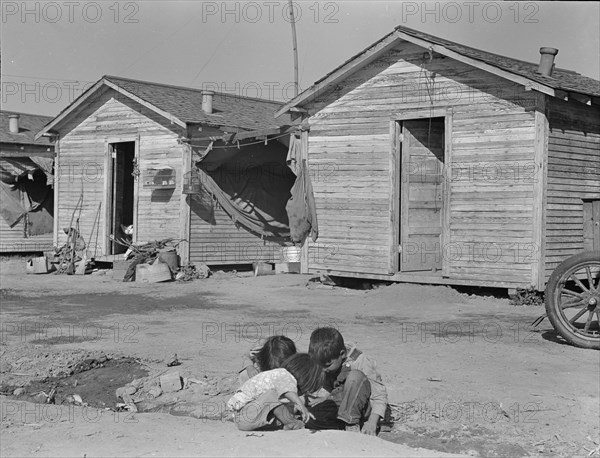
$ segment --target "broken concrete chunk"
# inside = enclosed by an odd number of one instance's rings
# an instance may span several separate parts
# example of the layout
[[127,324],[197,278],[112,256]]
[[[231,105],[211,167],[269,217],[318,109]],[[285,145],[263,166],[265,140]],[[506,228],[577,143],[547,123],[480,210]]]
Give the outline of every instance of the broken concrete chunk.
[[138,390],[141,388],[146,380],[145,378],[137,378],[139,379],[135,379],[128,385],[130,385]]
[[160,386],[154,386],[148,391],[148,395],[154,398],[155,398],[159,397],[162,393],[162,390]]
[[125,390],[126,394],[131,395],[135,394],[137,392],[137,388],[133,386],[129,385],[127,385],[126,387],[125,385]]
[[124,396],[131,395],[135,394],[137,392],[137,388],[133,386],[129,385],[126,385],[126,386],[118,388],[115,393],[117,398],[125,399],[124,398]]
[[26,393],[25,392],[26,390],[24,388],[20,387],[21,388],[16,388],[13,392],[13,396],[17,396],[17,397],[22,395]]
[[164,375],[159,378],[161,390],[166,393],[171,392],[175,392],[180,390],[183,388],[182,381],[180,374],[177,370],[176,372],[171,372]]

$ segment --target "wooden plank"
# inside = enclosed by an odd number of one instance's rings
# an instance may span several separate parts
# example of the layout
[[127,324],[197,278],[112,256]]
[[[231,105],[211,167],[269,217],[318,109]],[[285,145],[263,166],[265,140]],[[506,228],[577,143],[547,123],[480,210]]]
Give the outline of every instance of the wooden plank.
[[549,124],[546,115],[546,95],[539,94],[537,97],[537,108],[534,115],[535,119],[535,133],[536,137],[535,146],[535,155],[534,160],[536,168],[542,172],[540,177],[533,185],[534,194],[533,203],[533,224],[532,243],[539,249],[540,257],[532,261],[531,277],[533,286],[540,291],[544,286],[544,271],[546,240],[546,220],[547,196],[546,194],[548,169],[547,164],[548,136]]
[[400,132],[400,124],[395,120],[389,120],[390,150],[389,176],[391,187],[389,206],[389,219],[388,224],[390,228],[389,251],[389,273],[394,273],[399,270],[398,247],[400,243],[400,182],[401,176],[400,169],[401,165],[399,136]]
[[[178,250],[182,265],[186,265],[189,263],[190,255],[191,213],[191,208],[186,195],[182,193],[180,200],[180,237],[181,241],[178,247]],[[182,148],[182,154],[181,177],[183,182],[185,175],[190,172],[192,168],[192,147],[188,144],[184,144]]]

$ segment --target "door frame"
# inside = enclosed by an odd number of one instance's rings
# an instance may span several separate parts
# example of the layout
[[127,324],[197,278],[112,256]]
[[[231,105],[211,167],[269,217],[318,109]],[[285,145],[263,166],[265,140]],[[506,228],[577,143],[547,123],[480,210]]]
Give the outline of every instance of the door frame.
[[[103,213],[104,218],[103,227],[103,236],[102,251],[105,256],[111,255],[109,235],[111,232],[112,210],[112,203],[111,199],[112,195],[113,178],[112,155],[112,144],[117,143],[134,142],[134,158],[139,168],[140,160],[139,153],[140,135],[131,135],[120,137],[106,137],[104,143],[104,170]],[[137,242],[138,236],[138,219],[139,179],[134,177],[133,214],[133,221],[134,231],[132,235],[132,242]]]
[[442,190],[443,195],[442,214],[441,254],[442,258],[442,277],[449,277],[449,266],[445,254],[450,238],[449,230],[450,226],[450,187],[452,152],[452,123],[453,113],[451,107],[433,108],[403,110],[393,114],[390,119],[390,137],[391,143],[390,166],[390,173],[392,188],[390,203],[391,236],[390,245],[390,273],[396,274],[400,272],[399,258],[401,209],[400,204],[402,156],[401,152],[402,121],[432,118],[444,118],[444,160]]

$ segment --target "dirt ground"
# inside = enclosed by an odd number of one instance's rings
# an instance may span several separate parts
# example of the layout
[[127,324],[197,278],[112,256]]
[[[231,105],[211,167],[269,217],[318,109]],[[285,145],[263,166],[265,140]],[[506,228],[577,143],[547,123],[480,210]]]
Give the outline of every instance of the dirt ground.
[[[505,298],[480,292],[471,295],[448,287],[404,284],[385,285],[369,290],[325,286],[305,275],[277,275],[254,277],[249,273],[217,273],[207,279],[184,283],[123,283],[112,279],[111,271],[82,276],[25,275],[23,263],[13,260],[0,263],[2,336],[0,345],[2,397],[1,456],[417,456],[600,456],[600,353],[568,346],[555,334],[547,320],[535,329],[530,324],[544,312],[542,307],[515,307]],[[348,340],[376,359],[393,407],[395,425],[375,438],[347,431],[239,433],[222,408],[247,350],[271,334],[284,334],[295,340],[299,349],[306,351],[311,330],[322,325],[336,326]],[[185,390],[148,398],[142,403],[149,412],[113,411],[116,404],[115,386],[130,384],[151,389],[159,377],[177,370],[187,383]],[[56,393],[61,405],[43,403],[49,393],[39,387],[71,374]],[[74,370],[82,360],[99,366],[85,373]],[[181,365],[167,368],[175,353]],[[97,392],[89,389],[91,373]],[[103,396],[104,404],[90,402]],[[85,406],[86,400],[100,409]]]

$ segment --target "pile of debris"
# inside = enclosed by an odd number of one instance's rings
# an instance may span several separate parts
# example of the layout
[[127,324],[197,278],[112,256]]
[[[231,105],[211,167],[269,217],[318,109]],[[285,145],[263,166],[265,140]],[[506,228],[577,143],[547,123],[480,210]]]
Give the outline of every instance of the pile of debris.
[[63,229],[67,236],[67,241],[62,247],[56,248],[54,253],[50,255],[50,262],[56,270],[57,274],[66,274],[70,275],[75,274],[81,275],[89,272],[93,266],[92,261],[88,259],[86,250],[87,246],[83,238],[78,230],[72,227]]
[[179,257],[176,250],[181,241],[170,238],[139,244],[129,243],[122,240],[116,242],[127,246],[127,250],[123,258],[129,262],[123,278],[123,282],[134,281],[150,282],[153,283],[173,280],[184,281],[206,278],[210,275],[210,270],[207,265],[202,264],[197,267],[192,264],[180,267]]

